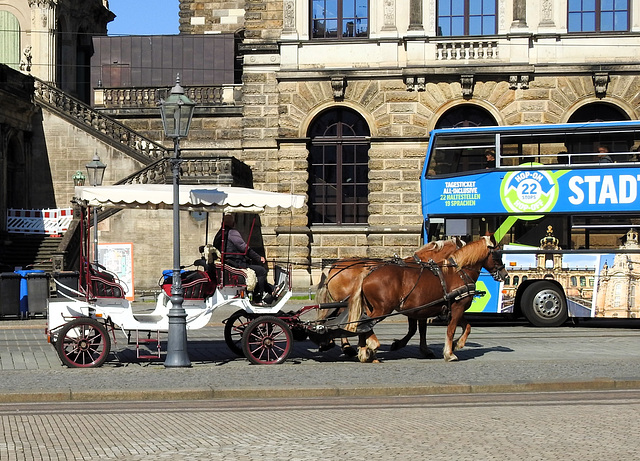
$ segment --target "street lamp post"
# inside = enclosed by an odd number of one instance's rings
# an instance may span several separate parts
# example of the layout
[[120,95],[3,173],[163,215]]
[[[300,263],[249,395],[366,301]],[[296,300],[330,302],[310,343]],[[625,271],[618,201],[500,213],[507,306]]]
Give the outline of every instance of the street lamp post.
[[186,313],[183,307],[184,295],[181,281],[180,256],[179,185],[180,167],[181,161],[180,156],[179,139],[187,136],[196,103],[185,96],[184,89],[180,86],[178,74],[176,84],[171,90],[168,99],[160,101],[160,106],[164,132],[166,137],[173,138],[174,142],[174,154],[171,160],[173,181],[173,269],[171,293],[171,300],[172,306],[168,313],[169,327],[168,334],[167,355],[164,363],[165,367],[187,367],[191,366],[187,351]]
[[[103,181],[105,170],[107,165],[101,162],[96,150],[94,154],[92,161],[86,164],[87,174],[90,186],[101,186]],[[94,263],[97,271],[98,265],[98,231],[97,227],[98,223],[98,209],[94,208],[93,212],[94,244]]]

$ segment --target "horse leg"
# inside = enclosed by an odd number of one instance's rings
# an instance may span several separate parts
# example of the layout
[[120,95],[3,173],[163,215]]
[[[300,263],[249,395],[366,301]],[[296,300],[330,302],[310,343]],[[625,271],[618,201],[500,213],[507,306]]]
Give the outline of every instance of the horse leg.
[[361,363],[374,363],[378,362],[376,358],[375,350],[368,347],[369,339],[373,333],[372,332],[368,332],[359,335],[358,352],[358,358]]
[[470,333],[471,328],[469,323],[463,315],[459,323],[463,331],[463,332],[458,340],[454,341],[453,346],[455,350],[459,350],[463,348]]
[[428,348],[426,339],[427,325],[427,319],[421,319],[417,321],[420,339],[420,344],[419,349],[422,355],[427,359],[431,359],[436,357],[434,353]]
[[444,360],[448,362],[453,361],[457,361],[458,357],[453,353],[453,339],[458,324],[461,318],[464,311],[458,306],[453,305],[451,311],[451,318],[447,327],[444,347],[443,350],[443,354]]
[[353,348],[349,342],[348,338],[341,338],[341,347],[343,354],[344,354],[349,357],[355,357],[357,354],[358,356],[358,352],[354,347]]
[[408,318],[408,331],[406,335],[402,339],[398,340],[394,340],[390,347],[390,351],[394,351],[402,348],[406,346],[408,342],[414,335],[417,329],[417,320],[413,318]]

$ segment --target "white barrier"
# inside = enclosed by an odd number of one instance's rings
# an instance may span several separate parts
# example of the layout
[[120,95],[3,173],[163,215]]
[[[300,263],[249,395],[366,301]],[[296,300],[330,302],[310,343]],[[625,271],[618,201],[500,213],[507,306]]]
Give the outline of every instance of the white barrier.
[[34,209],[7,209],[7,231],[10,233],[35,234],[43,234],[51,236],[60,236],[67,230],[73,218],[73,212],[72,208],[66,208],[62,209],[44,209],[40,210]]

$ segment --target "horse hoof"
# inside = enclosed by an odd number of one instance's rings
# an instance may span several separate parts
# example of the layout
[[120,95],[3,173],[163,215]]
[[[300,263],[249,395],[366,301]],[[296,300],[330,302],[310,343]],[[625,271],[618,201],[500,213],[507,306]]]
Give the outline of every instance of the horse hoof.
[[358,355],[358,353],[352,346],[348,345],[347,346],[343,346],[342,349],[343,354],[347,356],[348,357],[354,357]]
[[390,347],[389,351],[395,351],[401,348],[399,345],[399,341],[398,340],[394,340]]
[[435,356],[434,352],[427,348],[428,349],[421,349],[421,353],[424,358],[428,359],[432,359],[436,358],[436,354]]
[[333,348],[336,345],[334,341],[333,341],[319,345],[319,350],[320,352],[324,352],[329,350]]
[[454,354],[450,354],[450,355],[444,357],[444,359],[447,363],[448,362],[458,361],[458,357]]
[[369,363],[373,362],[374,359],[375,361],[375,353],[371,349],[365,348],[360,348],[358,352],[358,358],[361,363]]

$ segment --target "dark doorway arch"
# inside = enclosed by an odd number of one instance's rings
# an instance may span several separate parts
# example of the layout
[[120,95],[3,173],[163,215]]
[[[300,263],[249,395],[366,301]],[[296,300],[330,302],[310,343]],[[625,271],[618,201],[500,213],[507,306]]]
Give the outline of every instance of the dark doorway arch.
[[435,128],[449,128],[468,127],[491,126],[497,126],[498,124],[493,116],[485,109],[474,104],[461,104],[445,111],[436,123]]
[[308,189],[309,193],[309,225],[319,225],[366,224],[368,220],[368,159],[370,129],[363,117],[354,110],[344,107],[337,107],[321,112],[311,124],[308,131],[309,171]]
[[620,108],[612,104],[601,102],[595,102],[583,106],[579,108],[569,117],[568,122],[571,123],[591,122],[614,121],[621,121],[630,119],[628,115]]

